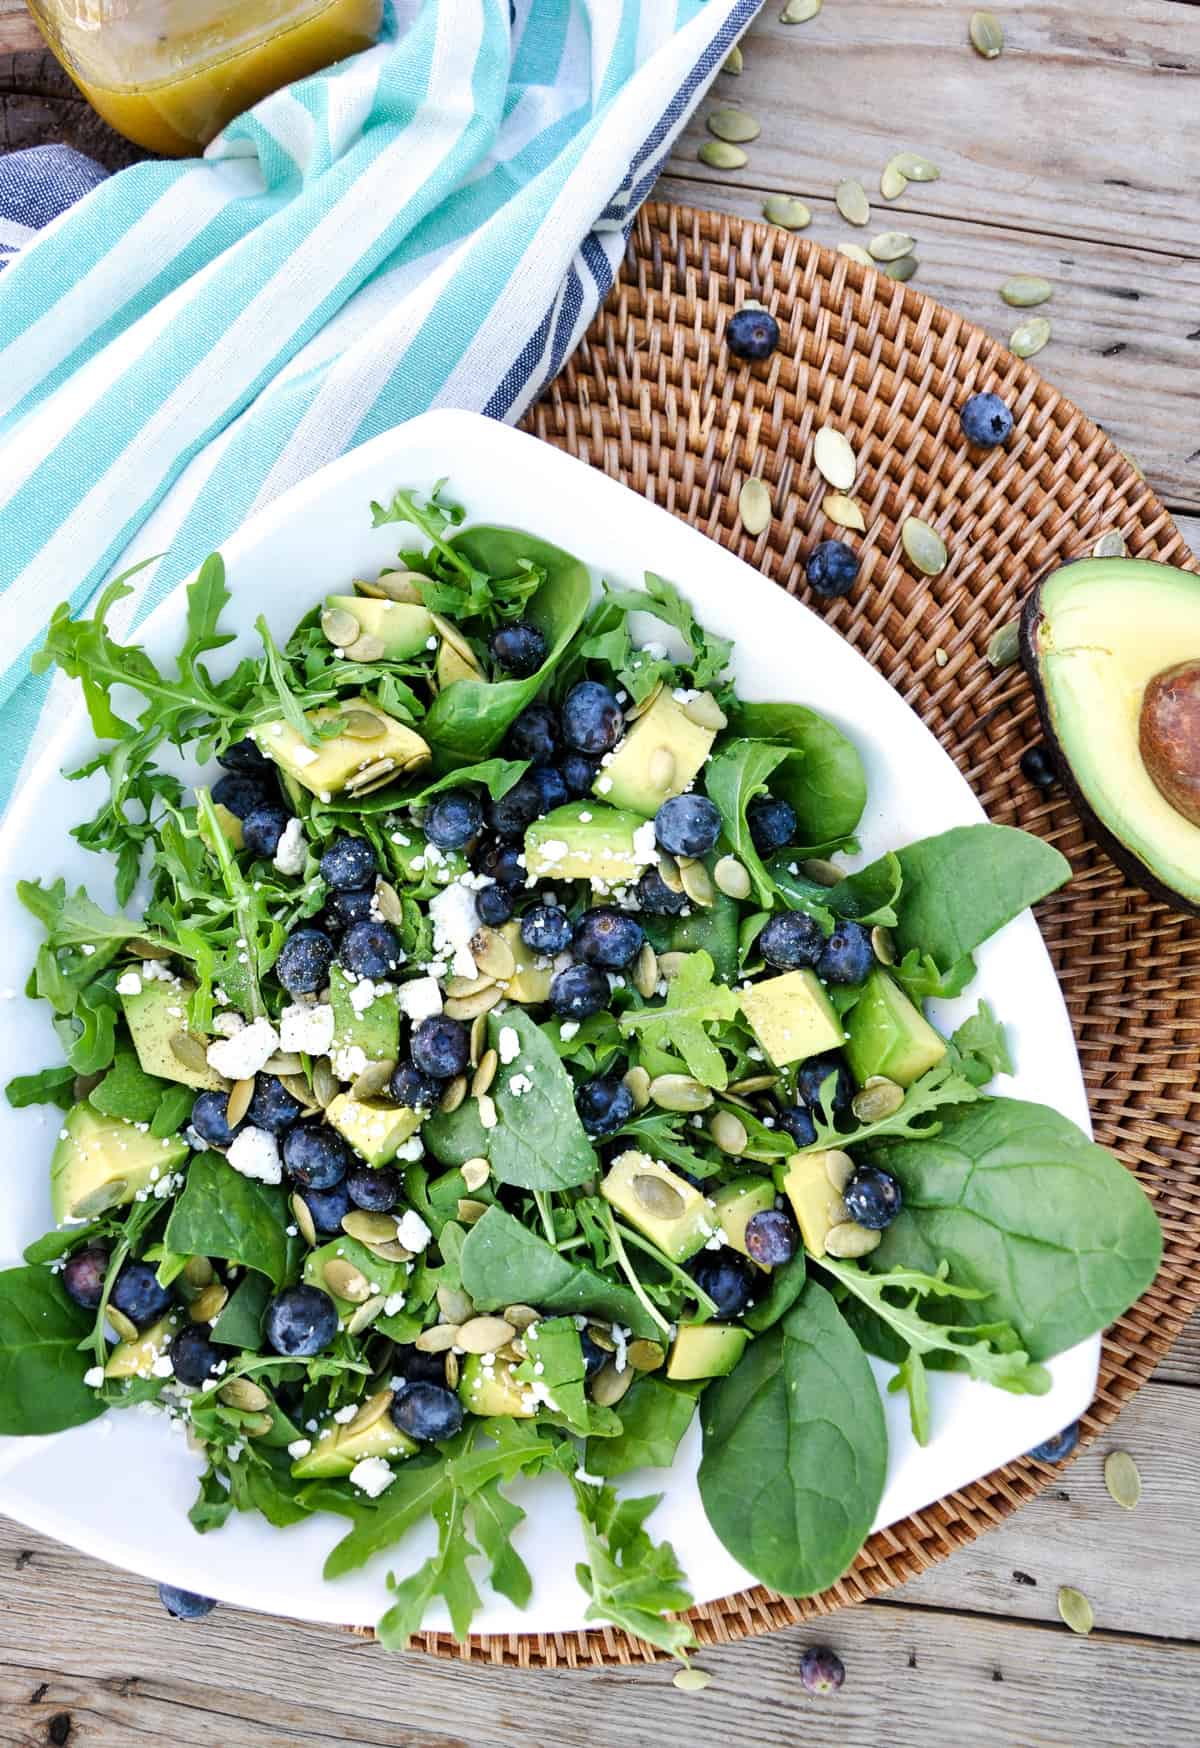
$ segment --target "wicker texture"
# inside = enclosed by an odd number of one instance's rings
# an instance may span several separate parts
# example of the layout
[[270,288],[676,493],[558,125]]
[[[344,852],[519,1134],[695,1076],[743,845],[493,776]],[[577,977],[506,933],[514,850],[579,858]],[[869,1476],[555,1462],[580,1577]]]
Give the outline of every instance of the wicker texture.
[[[1084,1424],[1086,1444],[1150,1376],[1200,1300],[1200,921],[1176,914],[1127,885],[1055,790],[1048,797],[1020,777],[1018,755],[1040,734],[1031,690],[1019,667],[994,675],[983,656],[992,632],[1014,618],[1032,580],[1057,559],[1087,552],[1105,529],[1120,529],[1132,555],[1196,567],[1170,517],[1133,466],[1074,405],[979,329],[919,294],[785,232],[718,214],[652,204],[638,218],[624,274],[565,371],[525,419],[525,427],[669,509],[820,610],[806,588],[801,559],[816,541],[838,534],[820,511],[826,488],[810,461],[813,432],[827,421],[846,433],[860,461],[856,494],[867,519],[860,579],[850,598],[829,604],[825,616],[912,705],[956,762],[993,819],[1039,833],[1069,856],[1075,878],[1039,909],[1039,921],[1069,1005],[1099,1142],[1114,1149],[1154,1197],[1166,1238],[1165,1263],[1152,1289],[1105,1337],[1097,1395]],[[1062,1472],[1025,1457],[872,1537],[842,1581],[821,1596],[796,1602],[759,1588],[694,1609],[691,1618],[700,1644],[717,1644],[802,1621],[884,1593],[970,1542],[1048,1486]],[[613,1628],[590,1632],[477,1637],[461,1647],[445,1634],[423,1634],[426,1650],[467,1660],[545,1668],[653,1661],[659,1653]],[[970,392],[999,392],[1018,421],[1010,444],[979,459],[966,454],[957,413]],[[766,363],[742,365],[722,345],[728,317],[748,297],[764,303],[781,323],[782,345]],[[899,524],[914,513],[941,530],[952,560],[938,579],[916,577],[900,556]],[[751,473],[769,483],[776,513],[768,529],[754,540],[739,525],[737,495]]]

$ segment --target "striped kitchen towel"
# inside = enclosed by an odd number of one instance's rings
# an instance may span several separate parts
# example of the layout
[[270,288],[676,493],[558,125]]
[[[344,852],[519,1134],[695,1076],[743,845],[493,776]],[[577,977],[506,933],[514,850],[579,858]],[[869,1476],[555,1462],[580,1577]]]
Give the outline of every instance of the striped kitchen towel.
[[613,280],[630,226],[682,126],[762,0],[516,0],[392,0],[377,47],[271,96],[228,126],[200,160],[140,164],[105,181],[14,256],[0,276],[0,621],[8,665],[0,676],[0,806],[36,751],[50,681],[29,675],[29,657],[56,601],[83,608],[110,574],[154,552],[168,555],[141,572],[113,630],[127,633],[250,514],[337,455],[431,406],[457,406],[515,420],[565,361]]

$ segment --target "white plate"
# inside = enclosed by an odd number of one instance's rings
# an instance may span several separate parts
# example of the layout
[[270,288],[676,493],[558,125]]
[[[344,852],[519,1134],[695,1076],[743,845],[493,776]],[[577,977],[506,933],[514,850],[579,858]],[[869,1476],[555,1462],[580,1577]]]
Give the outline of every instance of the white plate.
[[[885,680],[820,619],[710,540],[591,468],[514,430],[470,414],[429,413],[343,457],[254,518],[224,548],[233,597],[226,621],[238,640],[212,662],[219,673],[256,644],[251,625],[260,611],[281,637],[313,599],[377,569],[417,535],[404,527],[371,528],[368,504],[404,485],[426,490],[442,477],[472,519],[517,525],[574,551],[600,575],[634,586],[649,568],[678,582],[708,627],[735,638],[735,672],[743,697],[804,702],[829,716],[852,737],[866,760],[870,800],[860,829],[864,858],[949,827],[981,820],[984,813],[947,755]],[[327,1585],[320,1576],[323,1559],[346,1525],[327,1516],[281,1532],[242,1514],[201,1539],[187,1522],[199,1463],[159,1420],[134,1410],[45,1440],[0,1440],[0,1511],[106,1561],[228,1601],[286,1616],[351,1624],[373,1623],[386,1605],[387,1554],[362,1572]],[[884,1396],[892,1451],[877,1527],[888,1525],[1021,1453],[1077,1417],[1093,1396],[1100,1344],[1097,1336],[1051,1362],[1053,1389],[1043,1397],[1014,1397],[958,1376],[930,1375],[934,1437],[923,1451],[911,1439],[904,1396]],[[12,894],[21,876],[86,883],[101,902],[112,901],[104,864],[75,845],[67,829],[91,812],[102,792],[96,782],[69,784],[58,773],[80,763],[94,743],[82,706],[69,719],[13,805],[0,846],[0,985],[22,990],[40,932]],[[1059,987],[1033,918],[1026,913],[978,954],[980,973],[967,996],[937,1017],[955,1023],[984,994],[1007,1024],[1017,1072],[1003,1090],[1052,1105],[1086,1128],[1088,1113],[1075,1047]],[[534,1597],[525,1613],[487,1591],[476,1631],[566,1631],[584,1625],[584,1600],[573,1573],[583,1550],[567,1485],[549,1477],[512,1490],[530,1514],[516,1541],[534,1575]],[[753,1582],[708,1530],[694,1482],[700,1440],[694,1425],[671,1471],[643,1471],[624,1485],[666,1492],[649,1526],[674,1544],[698,1602],[738,1591]],[[0,1213],[0,1265],[16,1263],[25,1244],[50,1226],[46,1167],[57,1125],[52,1108],[13,1112],[0,1100],[0,1148],[9,1164]],[[0,1004],[0,1055],[7,1077],[60,1060],[45,1007],[18,997]],[[168,662],[181,641],[182,590],[148,619],[141,637],[153,656]],[[398,1558],[407,1571],[431,1549],[432,1537],[415,1530]]]

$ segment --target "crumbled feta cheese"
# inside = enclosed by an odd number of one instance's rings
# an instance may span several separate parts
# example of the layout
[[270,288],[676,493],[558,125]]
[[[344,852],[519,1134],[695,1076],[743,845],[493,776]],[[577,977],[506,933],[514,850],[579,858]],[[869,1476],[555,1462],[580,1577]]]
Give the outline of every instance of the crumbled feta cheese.
[[199,1153],[209,1150],[209,1143],[189,1124],[184,1131],[184,1137],[192,1151]]
[[128,970],[119,977],[116,986],[116,992],[120,995],[136,996],[142,992],[142,981],[138,972],[134,970]]
[[228,1039],[220,1039],[208,1046],[207,1063],[217,1072],[232,1080],[247,1079],[256,1074],[280,1047],[279,1034],[269,1020],[261,1016]]
[[393,1316],[403,1309],[406,1302],[406,1294],[399,1292],[395,1292],[386,1297],[383,1309],[386,1316]]
[[80,950],[85,957],[89,957],[95,954],[97,948],[93,943],[81,943]]
[[424,1157],[424,1147],[419,1134],[415,1134],[398,1146],[393,1157],[395,1161],[414,1163]]
[[289,755],[293,763],[303,769],[317,761],[320,756],[319,749],[302,745],[293,749]]
[[431,976],[426,976],[412,979],[402,984],[398,992],[398,1006],[414,1026],[427,1018],[439,1015],[442,1011],[442,994],[436,979]]
[[98,1389],[103,1386],[105,1379],[105,1372],[102,1366],[96,1365],[89,1368],[84,1374],[83,1381],[87,1388]]
[[335,1049],[330,1058],[335,1076],[341,1081],[348,1082],[356,1080],[367,1068],[367,1058],[364,1050],[359,1045],[348,1045]]
[[501,1063],[506,1066],[512,1063],[520,1053],[520,1040],[516,1028],[505,1025],[500,1028],[497,1043],[497,1047]]
[[538,847],[538,858],[543,869],[551,867],[555,864],[563,861],[569,853],[570,845],[564,840],[552,838],[544,841]]
[[597,793],[602,794],[606,794],[612,789],[613,781],[611,777],[605,774],[598,776],[595,782],[594,787]]
[[291,1004],[281,1012],[279,1032],[282,1050],[300,1052],[315,1056],[327,1054],[332,1044],[334,1032],[334,1016],[332,1006],[327,1003],[303,1004]]
[[397,1220],[397,1242],[404,1248],[414,1252],[424,1251],[432,1240],[432,1232],[417,1210],[409,1209]]
[[634,860],[639,864],[651,864],[657,862],[657,847],[654,820],[645,821],[635,829],[632,842]]
[[429,912],[433,928],[434,952],[439,956],[452,955],[452,970],[454,975],[469,978],[477,976],[477,968],[469,943],[479,927],[479,919],[473,892],[461,882],[454,882],[435,894],[429,901]]
[[508,1083],[508,1090],[511,1095],[518,1098],[522,1096],[532,1088],[532,1081],[526,1074],[518,1073],[511,1077]]
[[348,1424],[355,1416],[358,1410],[354,1404],[348,1404],[334,1412],[332,1419],[338,1424]]
[[349,990],[349,1003],[354,1013],[360,1018],[372,1004],[377,994],[377,986],[370,978],[362,977],[352,984]]
[[247,1023],[241,1013],[231,1009],[215,1016],[212,1023],[212,1030],[218,1035],[225,1038],[231,1038],[244,1029]]
[[240,1131],[228,1148],[226,1155],[229,1164],[243,1176],[269,1184],[280,1184],[282,1177],[282,1166],[276,1136],[253,1126],[249,1126]]
[[560,1036],[563,1041],[569,1041],[575,1037],[580,1028],[580,1022],[569,1020],[561,1022],[560,1029]]
[[394,1478],[394,1473],[386,1461],[379,1457],[368,1457],[359,1461],[351,1471],[349,1477],[351,1484],[371,1498],[376,1498],[390,1486]]
[[288,822],[278,842],[273,860],[274,867],[283,874],[294,876],[303,873],[307,856],[307,843],[300,818],[292,817]]
[[294,1459],[299,1459],[309,1454],[312,1448],[312,1441],[307,1438],[300,1438],[290,1442],[287,1447],[288,1454]]
[[668,654],[666,645],[656,640],[650,640],[641,646],[641,654],[649,657],[653,660],[664,660]]
[[156,1357],[152,1364],[151,1371],[153,1376],[159,1378],[165,1378],[173,1375],[173,1364],[169,1354],[165,1353]]
[[175,982],[176,978],[168,965],[160,960],[148,959],[141,962],[140,973],[143,981]]

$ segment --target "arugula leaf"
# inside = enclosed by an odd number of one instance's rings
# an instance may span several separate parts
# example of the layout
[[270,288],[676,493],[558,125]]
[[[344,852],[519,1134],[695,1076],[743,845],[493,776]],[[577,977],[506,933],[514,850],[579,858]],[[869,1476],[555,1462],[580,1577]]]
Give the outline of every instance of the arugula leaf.
[[981,999],[975,1014],[962,1023],[953,1034],[951,1041],[960,1054],[963,1073],[976,1085],[984,1086],[998,1073],[1013,1074],[1013,1064],[1009,1053],[1003,1023],[997,1020],[987,1002]]
[[705,1085],[720,1090],[726,1086],[729,1076],[719,1049],[709,1036],[708,1026],[734,1021],[739,1011],[738,995],[727,986],[713,982],[714,962],[706,951],[697,951],[684,958],[675,977],[670,982],[664,1004],[625,1012],[618,1019],[623,1036],[635,1035],[646,1045],[672,1048],[684,1059],[691,1074]]
[[495,757],[470,766],[459,768],[410,792],[394,797],[394,806],[421,806],[438,794],[450,789],[456,789],[467,783],[475,783],[486,787],[490,796],[496,800],[505,795],[529,768],[530,760],[517,760]]
[[479,1488],[472,1498],[472,1520],[474,1533],[481,1552],[489,1562],[489,1579],[492,1589],[524,1610],[532,1595],[532,1578],[527,1566],[512,1544],[513,1534],[527,1514],[501,1492],[499,1478],[494,1478]]
[[[672,583],[649,570],[644,575],[645,590],[617,589],[605,584],[604,605],[617,607],[625,613],[638,612],[648,614],[676,631],[685,645],[693,685],[699,689],[711,689],[726,676],[732,651],[732,641],[709,632],[696,620],[692,606]],[[631,658],[634,696],[641,699],[661,675],[651,670],[646,659],[636,666]],[[672,672],[676,664],[664,662],[653,666]]]
[[670,1543],[654,1544],[642,1526],[663,1495],[621,1500],[610,1486],[594,1486],[575,1478],[572,1482],[587,1549],[588,1561],[575,1567],[579,1583],[591,1598],[586,1619],[606,1620],[680,1658],[696,1642],[687,1621],[664,1618],[688,1609],[693,1601],[683,1571]]
[[46,1435],[89,1422],[104,1412],[106,1405],[82,1380],[91,1358],[79,1349],[92,1327],[92,1316],[69,1300],[57,1277],[41,1266],[0,1271],[0,1435]]
[[385,1649],[404,1649],[417,1631],[431,1601],[440,1594],[448,1605],[453,1633],[461,1641],[467,1637],[471,1621],[481,1602],[470,1573],[468,1559],[478,1551],[468,1538],[463,1523],[464,1499],[453,1489],[435,1502],[431,1510],[438,1527],[438,1548],[414,1573],[399,1582],[390,1574],[388,1583],[395,1599],[377,1623],[376,1636]]
[[555,1317],[538,1321],[525,1331],[524,1340],[528,1356],[515,1373],[518,1380],[529,1384],[538,1383],[547,1390],[562,1423],[583,1437],[588,1431],[588,1406],[584,1391],[585,1374],[580,1337],[572,1317]]
[[255,620],[255,628],[258,633],[263,647],[267,677],[278,702],[279,714],[305,744],[312,746],[317,743],[318,737],[313,725],[305,714],[288,680],[283,659],[273,639],[265,618],[261,615]]
[[746,817],[747,806],[755,797],[768,792],[768,779],[789,756],[787,749],[758,740],[727,740],[703,767],[706,792],[720,812],[725,834],[733,852],[750,874],[759,902],[770,910],[775,898],[775,885],[755,846]]
[[848,1132],[839,1130],[823,1099],[821,1109],[812,1112],[818,1139],[811,1145],[816,1148],[849,1148],[886,1139],[921,1139],[936,1135],[941,1127],[940,1122],[927,1123],[921,1120],[942,1107],[968,1104],[983,1097],[979,1089],[956,1065],[951,1057],[946,1057],[908,1087],[901,1105],[891,1115],[873,1122],[859,1125]]
[[637,1335],[654,1338],[661,1332],[630,1289],[561,1253],[497,1205],[469,1229],[460,1257],[462,1286],[481,1312],[499,1309],[511,1302],[515,1283],[519,1282],[528,1302],[547,1313],[589,1312],[625,1324]]
[[1013,918],[1070,879],[1071,867],[1059,851],[1039,838],[1010,827],[987,823],[960,827],[915,842],[897,852],[903,875],[903,890],[895,929],[896,943],[903,955],[914,949],[929,956],[941,971],[950,970]]
[[575,1108],[573,1085],[550,1039],[524,1010],[515,1006],[488,1020],[491,1045],[497,1049],[501,1026],[516,1030],[521,1048],[513,1062],[501,1069],[491,1089],[497,1117],[486,1152],[497,1181],[531,1190],[562,1190],[582,1183],[595,1172],[597,1160]]
[[76,1073],[70,1066],[56,1066],[28,1075],[15,1077],[7,1083],[5,1090],[9,1104],[14,1108],[22,1108],[41,1103],[53,1103],[66,1110],[74,1101],[71,1093]]
[[219,1153],[209,1151],[194,1157],[166,1227],[165,1240],[170,1249],[189,1255],[203,1255],[233,1262],[267,1276],[276,1288],[284,1286],[294,1272],[293,1248],[285,1231],[289,1220],[284,1189],[241,1176]]
[[797,833],[802,844],[814,847],[832,844],[849,837],[859,823],[867,798],[866,774],[859,754],[851,741],[827,719],[804,706],[781,703],[750,703],[734,700],[729,709],[731,731],[738,736],[783,744],[792,755],[773,777],[772,790],[790,803],[797,815]]
[[977,968],[973,957],[968,953],[956,961],[944,972],[940,972],[930,955],[913,948],[908,950],[891,972],[912,1001],[918,1005],[925,999],[952,999],[962,993],[973,980]]
[[647,1466],[669,1467],[673,1462],[676,1449],[693,1418],[702,1383],[669,1383],[652,1374],[644,1374],[636,1380],[620,1402],[621,1431],[613,1438],[589,1440],[585,1466],[592,1475],[610,1478]]

